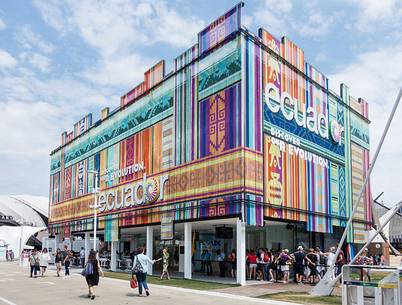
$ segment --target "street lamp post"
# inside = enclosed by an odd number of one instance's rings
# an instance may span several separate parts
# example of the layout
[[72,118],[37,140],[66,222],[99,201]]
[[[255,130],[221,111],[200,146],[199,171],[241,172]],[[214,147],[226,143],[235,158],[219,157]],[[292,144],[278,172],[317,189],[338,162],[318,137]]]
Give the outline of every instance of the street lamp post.
[[95,175],[95,186],[93,190],[94,196],[94,204],[89,206],[92,209],[94,209],[94,243],[93,248],[95,252],[96,250],[96,244],[97,226],[97,210],[99,206],[98,205],[97,199],[97,195],[99,191],[98,186],[98,171],[92,170],[86,172]]

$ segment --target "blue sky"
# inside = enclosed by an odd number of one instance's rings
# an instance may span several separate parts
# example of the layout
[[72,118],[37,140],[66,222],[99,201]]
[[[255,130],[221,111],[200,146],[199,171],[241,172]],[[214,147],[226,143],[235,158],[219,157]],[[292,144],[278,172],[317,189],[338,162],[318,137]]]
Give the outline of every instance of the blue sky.
[[[195,42],[197,33],[207,24],[234,5],[237,1],[217,0],[187,1],[135,0],[97,1],[14,0],[1,2],[0,8],[0,194],[31,194],[48,196],[49,152],[60,144],[60,134],[65,130],[71,130],[74,123],[90,111],[97,120],[101,109],[106,106],[114,108],[119,104],[119,97],[141,81],[145,70],[161,59],[165,59],[171,68],[173,58]],[[306,59],[329,77],[331,88],[338,92],[340,81],[349,84],[353,97],[362,97],[370,102],[372,152],[376,146],[387,117],[402,80],[402,2],[389,0],[292,1],[246,0],[243,10],[243,24],[256,34],[260,26],[280,37],[286,35],[305,50]],[[402,168],[402,110],[400,108],[373,175],[372,183],[373,195],[385,190],[384,200],[390,203],[401,199],[400,185]]]

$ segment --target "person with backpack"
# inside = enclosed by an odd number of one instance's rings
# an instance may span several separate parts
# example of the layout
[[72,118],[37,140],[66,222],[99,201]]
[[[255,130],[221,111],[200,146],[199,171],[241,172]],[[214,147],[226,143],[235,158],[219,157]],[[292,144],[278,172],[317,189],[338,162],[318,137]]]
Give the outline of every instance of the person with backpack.
[[37,273],[39,270],[40,257],[39,256],[35,248],[34,251],[33,249],[29,258],[30,268],[30,277],[34,277],[35,278],[37,277]]
[[95,299],[95,294],[94,287],[98,285],[99,283],[99,274],[104,275],[103,271],[96,257],[96,252],[92,249],[89,254],[87,262],[81,274],[86,277],[85,278],[88,286],[88,298]]
[[151,260],[148,256],[144,254],[144,247],[143,249],[142,247],[137,249],[137,253],[138,253],[135,257],[133,266],[132,273],[135,274],[138,284],[139,297],[142,297],[143,287],[145,290],[146,296],[150,295],[148,286],[146,280],[146,278],[148,270],[148,263],[153,264],[157,261],[159,261],[162,259],[155,260]]

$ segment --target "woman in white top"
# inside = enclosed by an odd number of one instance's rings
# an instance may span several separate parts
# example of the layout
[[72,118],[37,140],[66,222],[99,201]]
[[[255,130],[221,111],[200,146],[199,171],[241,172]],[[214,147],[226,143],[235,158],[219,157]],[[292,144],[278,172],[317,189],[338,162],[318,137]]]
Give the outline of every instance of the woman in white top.
[[[333,265],[335,266],[336,259],[335,255],[336,249],[335,247],[331,247],[329,251],[326,255],[327,257],[327,267],[331,267],[329,266]],[[330,278],[331,280],[335,278],[335,269],[334,267],[331,273]]]
[[50,255],[45,247],[40,255],[40,260],[39,260],[41,272],[41,276],[43,277],[46,271],[46,269],[48,266],[50,259],[51,261]]
[[150,295],[148,286],[147,285],[146,278],[148,270],[148,263],[153,264],[157,261],[156,260],[152,260],[147,256],[144,253],[144,248],[138,248],[137,250],[137,254],[134,259],[132,271],[134,275],[135,273],[138,283],[139,296],[142,297],[142,288],[144,288],[146,293],[146,297]]

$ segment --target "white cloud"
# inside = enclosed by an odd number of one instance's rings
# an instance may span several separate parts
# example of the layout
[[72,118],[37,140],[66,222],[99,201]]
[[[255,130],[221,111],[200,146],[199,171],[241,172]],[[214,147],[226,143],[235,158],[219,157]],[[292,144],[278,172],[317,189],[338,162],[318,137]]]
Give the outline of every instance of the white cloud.
[[63,2],[36,0],[34,3],[39,10],[45,22],[63,34],[77,32],[85,42],[96,50],[99,56],[97,65],[89,69],[85,69],[82,73],[88,80],[104,85],[126,85],[131,84],[135,81],[141,81],[144,73],[151,63],[155,63],[161,58],[153,58],[145,54],[141,48],[160,42],[176,47],[190,47],[196,39],[196,33],[205,25],[202,20],[193,16],[182,15],[164,1],[153,1],[145,0],[134,2],[127,0],[105,1],[82,1],[68,0]]
[[28,60],[30,64],[34,67],[38,69],[42,72],[48,72],[50,69],[51,64],[51,60],[47,57],[37,53],[33,53],[29,55],[27,56],[29,56]]
[[357,29],[364,32],[374,30],[386,26],[390,26],[395,29],[399,29],[401,24],[402,12],[402,2],[398,0],[349,0],[350,3],[357,6],[358,12],[356,18],[356,25]]
[[269,0],[265,0],[259,5],[257,10],[254,13],[252,18],[259,26],[263,27],[270,32],[279,37],[287,33],[290,28],[288,23],[291,12],[293,7],[292,0],[279,1]]
[[[16,101],[10,102],[0,103],[0,155],[7,154],[25,155],[28,151],[30,155],[44,155],[49,153],[49,139],[58,139],[52,131],[60,118],[60,112],[57,106],[41,101],[29,103]],[[54,141],[50,140],[53,144],[57,144]]]
[[45,41],[39,34],[33,32],[30,26],[26,25],[20,28],[17,32],[15,37],[18,42],[26,49],[31,50],[35,48],[44,53],[49,54],[53,52],[54,50],[54,45],[49,42]]
[[0,49],[0,68],[3,67],[8,68],[15,67],[17,64],[17,60],[9,53],[5,51]]
[[6,26],[5,22],[0,18],[0,30],[3,30]]
[[[339,67],[335,73],[329,77],[333,84],[337,84],[341,81],[347,84],[350,88],[352,96],[357,97],[361,97],[369,102],[369,117],[371,121],[370,131],[371,141],[371,154],[375,151],[399,89],[402,85],[402,71],[400,68],[402,65],[402,44],[386,47],[371,51],[364,52],[357,56],[356,60],[347,66]],[[392,123],[389,133],[386,139],[372,177],[372,184],[373,196],[385,190],[385,200],[389,202],[393,202],[400,199],[401,195],[400,188],[400,180],[398,177],[402,171],[402,143],[401,139],[402,129],[402,104],[401,104]]]
[[[278,37],[285,35],[290,35],[294,33],[306,37],[318,37],[327,34],[339,16],[339,13],[332,11],[326,15],[320,7],[321,3],[316,1],[302,2],[297,3],[297,2],[293,0],[280,1],[280,2],[272,0],[264,0],[258,7],[251,18],[259,26],[261,26]],[[246,20],[251,19],[247,15]],[[299,8],[296,4],[303,6]]]
[[87,69],[80,73],[84,77],[88,80],[103,85],[111,86],[116,85],[130,85],[133,87],[143,81],[143,73],[156,62],[147,58],[143,58],[137,54],[135,54],[110,58],[103,58],[96,67]]

